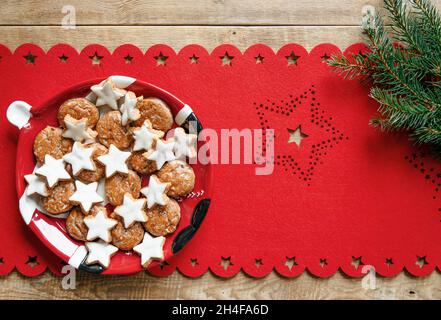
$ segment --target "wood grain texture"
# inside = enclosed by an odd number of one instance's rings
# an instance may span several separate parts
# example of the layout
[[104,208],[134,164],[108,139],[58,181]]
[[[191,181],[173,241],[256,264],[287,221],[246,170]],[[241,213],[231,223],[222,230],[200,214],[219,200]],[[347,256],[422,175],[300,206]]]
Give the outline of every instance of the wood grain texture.
[[377,278],[376,289],[363,289],[360,279],[350,279],[338,273],[328,279],[318,279],[305,273],[294,279],[283,278],[273,273],[262,279],[252,279],[242,273],[237,274],[233,279],[220,279],[208,273],[197,279],[187,278],[176,272],[168,278],[157,278],[142,274],[134,276],[119,276],[103,277],[78,272],[76,281],[77,285],[75,290],[64,290],[61,285],[61,278],[52,276],[49,272],[35,278],[26,278],[15,272],[0,279],[0,299],[441,299],[441,277],[437,272],[425,278],[413,278],[402,273],[394,278]]
[[[22,43],[32,42],[46,49],[59,42],[69,43],[78,50],[91,43],[100,43],[112,50],[122,43],[133,43],[145,51],[150,45],[164,42],[177,50],[188,44],[197,43],[211,50],[221,43],[232,43],[242,50],[255,43],[264,43],[276,50],[286,43],[299,43],[309,50],[319,43],[334,43],[344,50],[349,44],[363,40],[359,27],[362,7],[366,5],[380,6],[382,0],[323,0],[305,1],[283,0],[206,0],[202,1],[188,0],[110,0],[104,1],[66,0],[3,0],[0,7],[0,43],[7,45],[13,50]],[[425,278],[414,278],[404,272],[391,279],[378,278],[376,290],[366,290],[361,287],[361,279],[351,279],[339,273],[327,279],[319,279],[305,273],[294,279],[281,278],[274,272],[263,279],[254,279],[240,273],[231,279],[221,279],[208,273],[197,279],[187,278],[176,272],[168,278],[157,278],[142,274],[130,277],[100,277],[78,272],[76,290],[62,290],[61,279],[47,272],[37,278],[27,278],[14,271],[8,276],[0,277],[0,299],[441,299],[441,276],[437,271]],[[63,17],[62,7],[67,4],[75,6],[77,28],[73,30],[62,29],[60,25]],[[441,8],[441,0],[433,0],[436,5]]]
[[196,43],[205,47],[210,51],[215,47],[223,43],[229,43],[234,44],[243,50],[255,43],[264,43],[277,50],[285,44],[295,42],[303,45],[309,50],[319,43],[334,43],[343,49],[352,43],[364,40],[359,27],[343,26],[336,27],[316,26],[255,27],[185,26],[174,27],[170,26],[157,26],[153,27],[129,26],[120,27],[108,26],[99,26],[95,27],[89,26],[78,27],[74,30],[65,30],[60,27],[42,26],[26,26],[14,27],[0,26],[0,42],[6,45],[12,50],[21,44],[31,42],[39,45],[46,50],[56,43],[69,43],[79,50],[92,43],[99,43],[111,50],[124,43],[130,43],[136,45],[144,51],[152,45],[161,43],[170,45],[177,51],[186,45]]
[[62,8],[68,4],[75,8],[77,25],[359,25],[362,7],[367,4],[378,6],[381,0],[332,0],[297,1],[275,0],[270,1],[234,0],[174,0],[170,1],[156,0],[112,0],[102,1],[72,0],[68,1],[62,0],[7,0],[2,2],[0,25],[60,25],[63,17]]

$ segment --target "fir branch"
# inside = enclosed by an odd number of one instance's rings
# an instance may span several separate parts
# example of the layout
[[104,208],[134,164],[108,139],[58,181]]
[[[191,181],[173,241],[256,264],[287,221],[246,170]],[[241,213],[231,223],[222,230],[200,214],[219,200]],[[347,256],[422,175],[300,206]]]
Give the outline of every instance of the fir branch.
[[441,159],[441,19],[435,7],[427,0],[408,0],[412,6],[407,6],[405,0],[385,0],[385,7],[391,20],[392,28],[390,35],[386,30],[381,17],[377,14],[364,17],[363,28],[367,37],[370,53],[366,55],[354,55],[348,58],[342,55],[334,56],[328,63],[340,74],[349,79],[359,78],[372,80],[373,85],[370,96],[380,103],[377,118],[371,120],[370,124],[379,127],[383,130],[408,130],[411,138],[418,144],[427,144]]

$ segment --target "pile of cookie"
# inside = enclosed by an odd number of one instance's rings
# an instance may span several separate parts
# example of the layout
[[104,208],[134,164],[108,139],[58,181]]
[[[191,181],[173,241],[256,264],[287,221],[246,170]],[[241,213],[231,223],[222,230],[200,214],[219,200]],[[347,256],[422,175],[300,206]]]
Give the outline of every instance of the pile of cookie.
[[36,135],[33,148],[37,164],[34,173],[24,176],[28,184],[26,192],[28,196],[36,196],[47,213],[57,216],[66,216],[66,230],[73,239],[84,241],[89,253],[85,263],[90,264],[98,263],[104,267],[108,267],[112,256],[119,250],[128,251],[132,250],[140,255],[142,266],[147,267],[152,259],[162,260],[165,236],[175,231],[181,218],[180,207],[176,200],[185,196],[194,189],[195,175],[187,160],[196,156],[197,135],[186,133],[181,127],[173,128],[173,117],[168,105],[156,98],[145,98],[120,88],[109,78],[91,88],[92,93],[85,98],[73,98],[63,103],[59,108],[57,116],[59,127],[47,126]]

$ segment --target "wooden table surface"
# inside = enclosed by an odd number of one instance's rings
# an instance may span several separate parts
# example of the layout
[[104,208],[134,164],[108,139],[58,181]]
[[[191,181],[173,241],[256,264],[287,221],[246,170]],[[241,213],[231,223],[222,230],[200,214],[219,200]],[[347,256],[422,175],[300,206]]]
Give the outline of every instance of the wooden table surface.
[[[209,50],[222,43],[231,43],[243,50],[253,43],[264,43],[276,50],[286,43],[295,42],[309,49],[322,42],[334,43],[344,50],[350,43],[362,41],[360,26],[362,8],[366,5],[381,7],[381,0],[318,0],[310,1],[276,0],[268,1],[244,0],[208,0],[204,1],[184,0],[109,0],[105,1],[55,0],[38,1],[3,0],[0,9],[0,43],[7,45],[12,50],[22,43],[31,42],[38,44],[46,50],[56,43],[69,43],[79,50],[89,43],[101,43],[111,50],[122,43],[132,43],[145,50],[153,44],[165,43],[177,50],[188,44],[196,43],[204,46]],[[309,299],[437,299],[441,298],[441,277],[438,271],[425,278],[414,278],[404,272],[391,279],[378,278],[375,290],[362,289],[362,279],[351,279],[339,273],[327,279],[319,279],[305,273],[294,279],[283,278],[273,273],[262,279],[254,279],[240,273],[231,279],[221,279],[209,273],[197,279],[186,278],[177,272],[166,278],[157,278],[142,274],[130,277],[98,277],[83,273],[77,274],[77,289],[64,291],[61,286],[61,279],[48,272],[36,278],[27,278],[14,271],[8,276],[0,277],[0,299],[62,299],[66,298],[83,299]],[[76,29],[67,30],[60,27],[63,18],[62,7],[71,4],[76,10]],[[441,0],[435,0],[436,4],[441,8]]]

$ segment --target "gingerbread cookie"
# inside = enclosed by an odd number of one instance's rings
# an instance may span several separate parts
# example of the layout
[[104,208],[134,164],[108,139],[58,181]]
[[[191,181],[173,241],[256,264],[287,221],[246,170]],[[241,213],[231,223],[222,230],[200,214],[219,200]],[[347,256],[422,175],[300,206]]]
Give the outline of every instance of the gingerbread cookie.
[[84,219],[85,215],[79,209],[75,208],[70,213],[66,220],[66,229],[70,236],[71,236],[75,239],[81,241],[87,241],[87,235],[88,229],[84,222]]
[[156,174],[161,181],[170,183],[170,187],[167,192],[167,195],[171,197],[176,197],[185,196],[193,190],[195,182],[195,175],[193,170],[190,165],[183,161],[179,160],[175,160],[166,163]]
[[84,182],[95,182],[99,181],[103,176],[104,178],[105,171],[105,167],[96,159],[100,156],[107,154],[108,150],[106,147],[98,143],[95,143],[87,147],[93,148],[94,150],[92,154],[92,161],[94,166],[94,170],[82,170],[77,176],[78,178]]
[[52,188],[48,190],[48,196],[43,198],[42,199],[42,204],[45,210],[52,214],[57,215],[69,211],[73,206],[72,202],[68,199],[75,193],[75,186],[73,182],[69,181],[60,182]]
[[173,233],[176,229],[181,217],[181,214],[179,205],[174,199],[170,199],[164,206],[157,205],[150,209],[146,209],[147,217],[147,221],[143,224],[145,229],[151,234],[155,236],[164,236],[168,234]]
[[143,156],[144,152],[143,150],[139,151],[133,152],[132,153],[129,159],[129,163],[132,169],[140,174],[144,175],[148,175],[153,173],[157,170],[156,167],[156,162],[153,160],[148,160],[144,155]]
[[141,179],[134,171],[130,170],[127,175],[118,173],[111,176],[111,177],[106,179],[105,190],[107,196],[110,203],[115,206],[120,206],[123,202],[124,194],[129,193],[135,198],[139,197],[141,186]]
[[60,159],[67,153],[71,151],[73,143],[73,141],[62,136],[63,131],[61,128],[57,128],[48,126],[38,133],[34,141],[33,147],[33,151],[36,158],[39,163],[43,163],[46,154],[50,155],[56,159]]
[[148,98],[137,102],[137,107],[140,112],[140,116],[138,120],[134,121],[134,126],[140,127],[144,124],[145,120],[149,120],[151,122],[153,129],[159,130],[165,132],[171,129],[173,124],[173,117],[171,112],[169,108],[162,100],[155,98]]
[[96,130],[98,134],[98,138],[101,143],[107,147],[108,147],[112,144],[116,146],[119,149],[127,149],[131,145],[133,138],[131,134],[122,125],[121,113],[118,111],[110,111],[101,116],[96,126]]
[[96,106],[85,98],[75,98],[67,101],[62,104],[59,109],[57,117],[59,125],[62,127],[65,127],[64,118],[65,120],[66,115],[70,115],[73,118],[78,120],[83,119],[87,119],[87,126],[90,128],[94,128],[99,118],[99,112]]
[[113,228],[111,232],[112,238],[112,244],[121,250],[127,251],[134,249],[132,248],[142,241],[144,234],[144,230],[141,223],[137,222],[133,223],[129,228],[125,228],[123,223],[123,219],[119,216],[113,213],[112,212],[111,218],[118,221],[117,225]]

